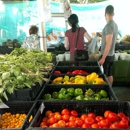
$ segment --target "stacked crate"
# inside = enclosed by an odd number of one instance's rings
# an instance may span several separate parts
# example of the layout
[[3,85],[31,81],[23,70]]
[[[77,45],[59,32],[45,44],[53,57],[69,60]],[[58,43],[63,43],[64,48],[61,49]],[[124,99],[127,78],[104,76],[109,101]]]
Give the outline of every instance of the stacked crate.
[[[48,82],[44,87],[40,93],[37,97],[36,102],[38,108],[39,106],[39,109],[36,114],[33,120],[30,124],[28,128],[28,130],[40,130],[45,129],[40,127],[40,123],[42,122],[43,117],[45,117],[45,114],[47,110],[51,110],[53,112],[60,112],[65,108],[71,111],[72,110],[76,110],[80,116],[85,113],[93,112],[97,114],[95,115],[99,115],[103,116],[104,112],[109,109],[111,111],[117,113],[122,112],[128,116],[130,116],[130,109],[129,111],[130,106],[129,102],[125,101],[120,102],[117,98],[112,88],[113,87],[110,87],[109,83],[106,77],[102,72],[100,66],[97,61],[77,62],[71,62],[67,61],[69,62],[58,62],[52,71]],[[107,92],[109,100],[82,100],[61,99],[54,100],[56,99],[48,99],[50,100],[43,99],[43,95],[48,93],[52,94],[54,92],[58,91],[62,88],[67,88],[65,89],[72,88],[73,86],[74,90],[76,88],[80,88],[84,91],[87,89],[91,88],[94,92],[98,92],[103,89],[104,90]],[[73,71],[77,69],[87,71],[88,73],[87,75],[93,73],[91,72],[95,72],[100,76],[98,77],[102,77],[106,83],[107,84],[54,84],[52,83],[55,78],[59,77],[63,77],[66,75],[70,77],[75,76],[75,75],[70,74],[66,74],[68,70],[69,71]],[[54,73],[56,70],[61,72],[61,74],[56,74]],[[56,128],[59,129],[73,129],[71,128]],[[48,127],[48,129],[53,129],[55,128]],[[90,128],[86,128],[87,130],[92,129]],[[77,129],[81,129],[83,128],[79,128]]]
[[[116,113],[123,113],[127,116],[130,117],[130,106],[129,102],[125,101],[118,101],[117,97],[116,96],[105,75],[102,73],[101,68],[97,61],[93,61],[75,62],[68,61],[64,62],[58,62],[50,73],[49,81],[47,82],[42,85],[42,89],[35,94],[34,92],[33,95],[34,99],[29,99],[29,101],[23,101],[28,99],[26,98],[22,98],[22,96],[27,96],[23,90],[23,95],[21,95],[18,99],[17,97],[17,101],[7,102],[6,104],[11,108],[4,109],[0,109],[1,110],[1,114],[6,112],[7,111],[11,112],[14,114],[20,113],[24,113],[28,114],[22,125],[18,130],[34,130],[53,129],[55,128],[51,126],[51,127],[44,128],[40,127],[40,125],[42,121],[45,116],[47,110],[49,110],[53,112],[59,112],[59,113],[64,109],[68,109],[69,111],[76,110],[78,113],[78,117],[79,117],[83,114],[87,114],[91,112],[95,113],[97,116],[99,115],[103,117],[105,111],[109,110]],[[64,89],[72,88],[77,89],[75,88],[80,88],[84,92],[89,89],[93,90],[94,94],[102,90],[104,90],[107,92],[108,100],[94,100],[96,99],[87,100],[81,99],[83,100],[65,99],[50,99],[48,100],[43,98],[45,94],[49,93],[50,94],[57,91],[57,92],[62,88],[66,88]],[[60,77],[64,77],[66,75],[70,78],[77,75],[73,74],[67,74],[67,71],[73,71],[77,69],[89,72],[86,74],[81,74],[79,75],[86,76],[92,73],[92,72],[96,72],[106,83],[107,84],[54,84],[52,83],[54,79],[60,76]],[[83,129],[83,127],[69,128],[71,127],[60,127],[55,129]],[[57,70],[61,72],[61,74],[57,74],[53,73]],[[88,130],[92,129],[91,127],[87,127],[89,128],[85,128]],[[33,94],[29,94],[30,96]],[[31,121],[30,117],[32,117]],[[12,130],[16,130],[18,129],[14,129]],[[109,130],[109,128],[106,129]],[[124,128],[119,128],[122,129]],[[11,130],[13,129],[8,129]]]

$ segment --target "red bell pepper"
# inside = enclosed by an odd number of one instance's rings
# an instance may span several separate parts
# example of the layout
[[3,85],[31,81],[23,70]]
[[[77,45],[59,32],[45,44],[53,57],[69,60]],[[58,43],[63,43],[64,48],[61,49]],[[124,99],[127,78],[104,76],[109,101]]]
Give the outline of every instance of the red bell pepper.
[[73,74],[69,71],[67,71],[67,74]]
[[54,74],[61,74],[61,72],[57,70],[56,71],[55,69]]
[[87,72],[82,70],[75,70],[71,73],[74,74],[87,74]]
[[80,69],[79,74],[88,74],[86,71],[81,70]]
[[79,74],[79,70],[75,70],[71,72],[73,73],[71,74]]

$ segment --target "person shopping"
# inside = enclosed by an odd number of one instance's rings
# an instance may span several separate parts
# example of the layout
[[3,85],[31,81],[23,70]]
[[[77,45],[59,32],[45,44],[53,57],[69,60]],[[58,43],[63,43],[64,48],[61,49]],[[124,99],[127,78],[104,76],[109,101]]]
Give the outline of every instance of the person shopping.
[[113,19],[114,15],[114,7],[112,5],[108,5],[105,10],[105,16],[107,23],[104,28],[102,32],[102,38],[101,49],[100,54],[101,52],[101,57],[98,64],[103,65],[104,73],[107,77],[110,84],[112,86],[113,83],[112,68],[114,62],[115,48],[116,41],[118,33],[118,27],[116,23],[115,23]]
[[[69,50],[70,48],[70,60],[73,61],[74,61],[74,57],[75,47],[76,43],[77,35],[78,34],[77,46],[77,50],[81,50],[88,49],[88,45],[91,41],[91,37],[90,36],[84,27],[79,27],[78,25],[79,19],[78,21],[78,16],[75,14],[71,14],[69,18],[68,19],[68,23],[71,27],[71,29],[67,30],[65,34],[65,46],[66,50]],[[88,43],[85,49],[84,44],[84,37],[86,37],[88,41]],[[78,32],[78,30],[79,31],[79,35]]]
[[23,42],[23,43],[22,47],[28,50],[41,50],[40,47],[40,39],[38,37],[38,27],[34,25],[32,25],[29,30],[29,35],[31,36],[26,37],[24,41]]

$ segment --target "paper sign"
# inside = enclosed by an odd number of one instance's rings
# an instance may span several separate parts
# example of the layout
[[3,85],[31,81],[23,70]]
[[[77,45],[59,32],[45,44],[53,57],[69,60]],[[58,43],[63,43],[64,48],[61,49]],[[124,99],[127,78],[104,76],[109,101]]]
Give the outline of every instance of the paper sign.
[[63,0],[64,11],[65,17],[67,20],[68,18],[72,13],[71,7],[69,1],[67,0]]
[[3,108],[9,108],[6,104],[2,103],[0,103],[0,109]]
[[46,106],[42,103],[40,107],[41,114],[42,114],[45,107]]

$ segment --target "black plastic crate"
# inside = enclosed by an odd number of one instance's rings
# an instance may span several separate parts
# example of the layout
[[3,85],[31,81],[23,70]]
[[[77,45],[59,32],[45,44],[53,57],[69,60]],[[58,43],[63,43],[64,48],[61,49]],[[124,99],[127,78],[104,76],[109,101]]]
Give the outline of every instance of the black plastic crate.
[[85,71],[90,74],[90,73],[95,72],[98,74],[102,74],[101,68],[98,66],[91,66],[93,67],[85,66],[73,66],[75,67],[69,66],[57,66],[52,70],[51,74],[54,74],[54,70],[55,72],[56,70],[61,72],[61,74],[67,74],[68,71],[73,72],[71,71],[77,70],[81,70]]
[[96,61],[61,61],[57,62],[56,66],[100,66],[98,62],[99,61],[94,60]]
[[3,97],[3,102],[19,101],[34,101],[38,95],[39,93],[42,89],[45,83],[44,81],[42,85],[41,85],[38,83],[35,84],[37,85],[30,87],[32,88],[26,88],[15,90],[13,94],[11,94],[7,93],[8,99],[8,101],[6,101]]
[[[58,77],[64,77],[65,76],[65,74],[56,75],[56,74],[54,74],[50,76],[49,81],[47,84],[50,84],[53,85],[52,82],[54,79]],[[106,84],[111,85],[109,84],[108,80],[104,74],[99,74],[99,77],[103,78],[104,81],[106,82]],[[70,79],[71,77],[74,77],[75,75],[68,75]],[[57,84],[57,85],[66,85],[66,84]],[[71,84],[73,87],[75,84]],[[83,75],[83,76],[87,76],[87,75]],[[99,83],[98,85],[100,85]],[[66,74],[67,75],[67,74]],[[76,84],[77,85],[77,84]],[[89,85],[89,84],[88,85]]]
[[[111,87],[108,85],[102,85],[98,86],[94,85],[79,85],[81,86],[77,85],[74,85],[73,88],[81,88],[85,94],[85,91],[89,89],[89,88],[93,90],[93,92],[97,93],[101,90],[105,90],[107,92],[107,96],[109,99],[110,100],[118,100],[118,99],[115,94],[115,93],[112,88],[113,87]],[[55,85],[53,85],[53,86],[48,84],[44,86],[44,87],[36,99],[37,100],[43,100],[43,95],[48,93],[52,95],[53,92],[59,92],[60,89],[64,87],[63,86]],[[65,85],[64,88],[70,88],[73,86],[71,85]],[[56,101],[58,100],[53,100]],[[63,100],[62,98],[61,100]]]
[[[47,101],[37,101],[37,106],[41,106],[39,108],[39,110],[35,116],[32,122],[31,122],[29,127],[28,130],[42,130],[44,129],[39,127],[42,117],[46,116],[45,115],[45,111],[48,110],[50,110],[54,112],[59,111],[57,112],[61,112],[62,109],[66,108],[70,110],[70,111],[74,109],[79,113],[79,117],[82,114],[86,113],[93,112],[97,115],[99,115],[103,116],[105,111],[108,110],[115,112],[115,113],[122,112],[128,116],[129,118],[130,116],[130,103],[127,101],[102,101],[98,102],[92,101],[60,101],[54,102],[56,101],[51,102]],[[83,128],[56,128],[56,129],[63,130],[70,129],[68,130],[75,129],[73,130],[80,129],[80,130]],[[41,108],[43,108],[43,106],[45,107],[43,111],[44,112],[41,112]],[[51,130],[55,128],[44,128],[50,130]],[[86,128],[86,130],[90,130],[90,128]],[[112,130],[108,128],[107,128],[106,130]],[[96,129],[99,130],[99,129],[100,128]]]
[[[32,101],[27,101],[21,102],[23,101],[19,102],[12,102],[4,103],[10,108],[1,108],[0,110],[0,114],[5,114],[3,113],[10,112],[12,114],[19,114],[17,113],[22,114],[26,114],[27,115],[25,120],[24,120],[22,125],[21,128],[0,128],[2,130],[25,130],[26,126],[27,119],[31,118],[30,117],[30,113],[29,115],[30,112],[33,118],[34,117],[37,111],[36,112],[36,107],[34,110],[33,105],[36,103]],[[32,110],[33,107],[33,112]]]

